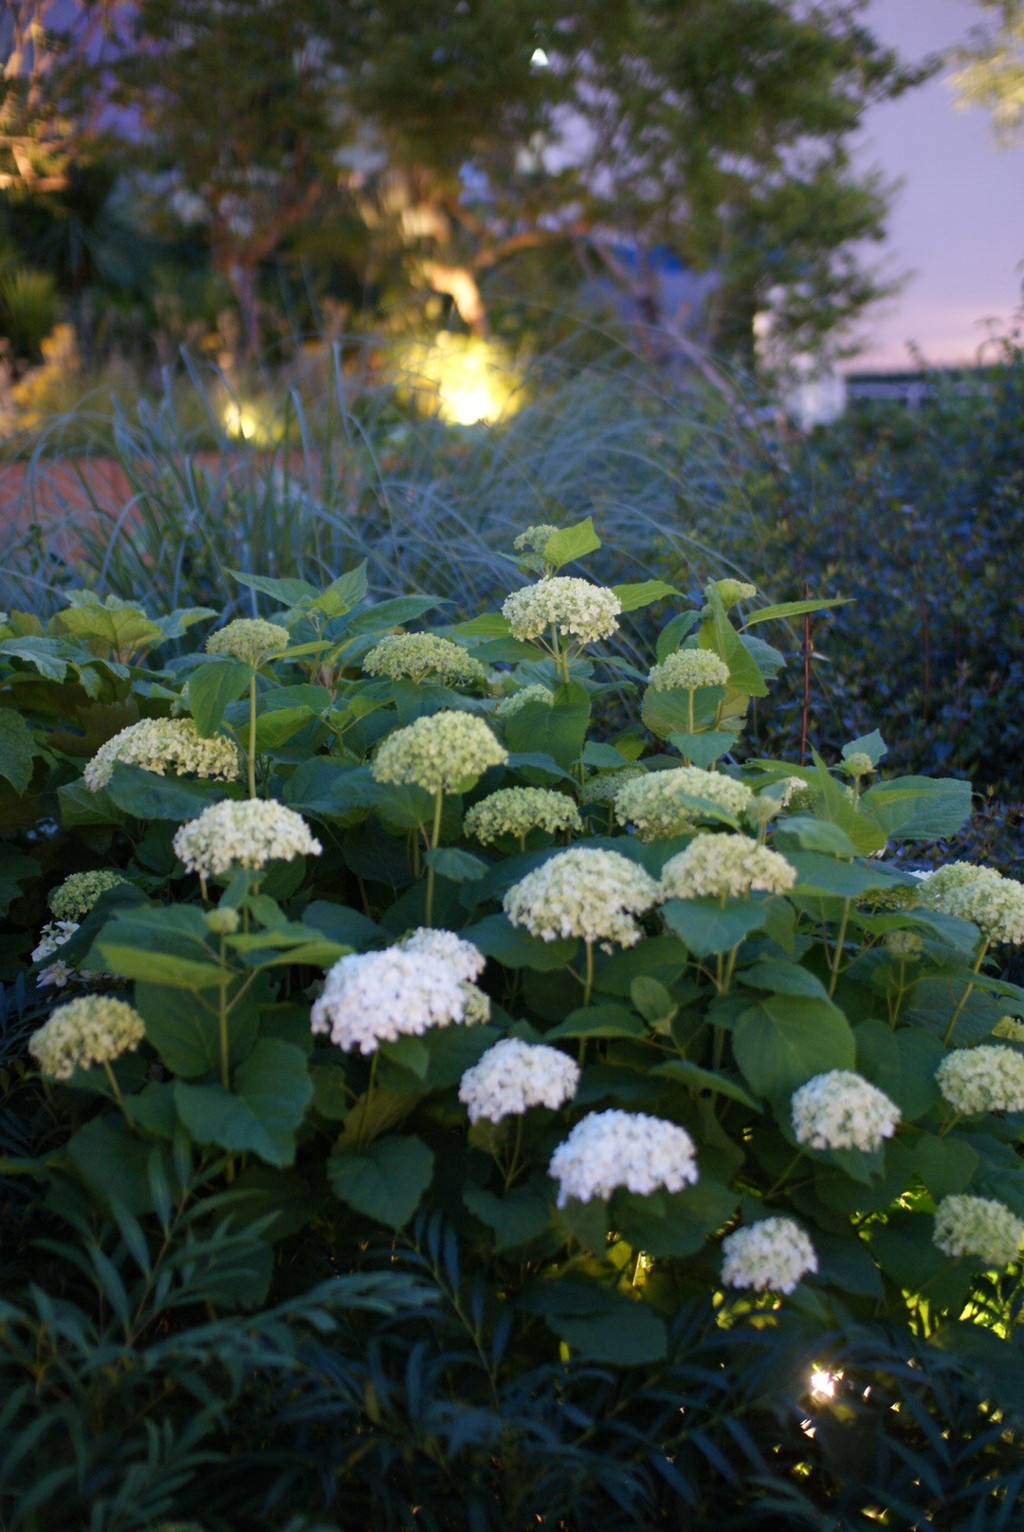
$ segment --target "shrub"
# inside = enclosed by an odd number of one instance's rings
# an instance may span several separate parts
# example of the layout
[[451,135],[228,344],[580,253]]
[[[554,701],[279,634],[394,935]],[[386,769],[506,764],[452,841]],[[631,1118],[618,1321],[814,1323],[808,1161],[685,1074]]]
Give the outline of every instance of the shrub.
[[[296,577],[237,576],[274,610],[216,628],[204,647],[154,662],[218,612],[192,608],[155,621],[133,603],[77,592],[47,626],[15,614],[0,631],[2,770],[22,834],[5,843],[4,892],[41,992],[60,1001],[19,1062],[18,1119],[32,1126],[10,1171],[41,1185],[40,1226],[58,1267],[34,1290],[31,1207],[20,1199],[3,1327],[18,1443],[7,1479],[13,1527],[57,1526],[71,1484],[99,1530],[201,1511],[204,1454],[224,1452],[229,1483],[259,1525],[279,1507],[352,1525],[455,1525],[506,1526],[595,1527],[622,1515],[748,1526],[758,1516],[866,1515],[892,1496],[923,1524],[954,1492],[1009,1516],[1022,1491],[1005,1449],[1017,1430],[1017,1250],[1024,1227],[1019,1153],[1024,990],[995,975],[994,959],[1024,939],[1024,886],[989,869],[954,863],[923,885],[882,852],[956,834],[969,813],[969,786],[955,779],[880,776],[886,746],[876,732],[845,742],[838,765],[732,760],[753,697],[765,697],[783,659],[758,630],[822,609],[820,600],[759,607],[752,586],[720,578],[660,630],[656,677],[603,647],[610,630],[678,594],[659,578],[602,588],[560,572],[601,548],[590,519],[521,543],[520,593],[413,646],[415,680],[383,640],[442,607],[427,595],[370,602],[362,565],[322,588]],[[810,1449],[802,1429],[808,1345],[850,1383]],[[341,1334],[337,1312],[355,1304],[392,1320]],[[930,1415],[955,1396],[958,1422],[941,1446]],[[909,1428],[896,1449],[885,1413],[897,1394]],[[838,1467],[853,1440],[867,1465],[851,1486]],[[772,1391],[785,1357],[799,1358],[800,1378]],[[295,1454],[318,1465],[316,1486],[303,1485]],[[47,1478],[38,1465],[60,1438],[60,1463]],[[672,655],[704,651],[719,662],[667,663]]]

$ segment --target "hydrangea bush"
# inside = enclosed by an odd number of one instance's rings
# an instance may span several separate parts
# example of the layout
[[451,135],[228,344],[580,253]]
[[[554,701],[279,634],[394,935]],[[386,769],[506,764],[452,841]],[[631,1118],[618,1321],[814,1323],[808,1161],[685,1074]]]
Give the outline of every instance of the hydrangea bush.
[[[267,1258],[217,1286],[213,1306],[262,1304],[274,1290],[273,1242],[302,1241],[336,1270],[441,1209],[495,1306],[521,1322],[540,1351],[649,1363],[664,1353],[673,1315],[694,1292],[713,1294],[724,1322],[782,1306],[828,1328],[881,1318],[951,1335],[986,1274],[1016,1266],[1024,1216],[1018,1142],[1024,1115],[1024,991],[998,977],[1003,946],[1024,942],[1024,887],[987,869],[953,865],[923,879],[908,868],[916,846],[956,833],[970,810],[965,782],[886,775],[880,734],[851,741],[835,763],[734,758],[752,699],[765,699],[782,662],[762,626],[823,604],[759,607],[753,586],[713,581],[692,611],[659,579],[609,589],[559,571],[600,545],[589,523],[527,529],[516,542],[536,580],[476,619],[444,627],[444,602],[419,595],[372,604],[361,568],[318,590],[298,580],[237,576],[269,603],[272,617],[230,622],[191,651],[182,637],[217,614],[198,609],[156,621],[127,604],[78,597],[50,632],[16,614],[0,625],[4,775],[20,841],[7,841],[2,887],[14,912],[35,912],[22,941],[45,1017],[48,982],[69,992],[27,1045],[64,1131],[62,1152],[35,1167],[53,1203],[85,1197],[101,1220],[129,1214],[172,1253],[191,1237],[172,1211],[186,1184],[243,1224]],[[647,669],[610,655],[605,640],[656,602],[667,614]],[[594,1300],[564,1301],[562,1279]]]

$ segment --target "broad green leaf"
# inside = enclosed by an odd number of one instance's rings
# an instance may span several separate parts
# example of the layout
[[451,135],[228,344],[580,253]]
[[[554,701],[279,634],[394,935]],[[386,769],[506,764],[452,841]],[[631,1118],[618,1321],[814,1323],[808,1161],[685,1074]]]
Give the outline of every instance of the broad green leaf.
[[555,532],[548,540],[543,550],[542,556],[545,563],[559,569],[566,564],[600,548],[601,542],[594,529],[592,518],[588,516],[585,520]]
[[625,1006],[609,1002],[579,1008],[573,1011],[560,1023],[545,1034],[545,1041],[552,1041],[559,1038],[595,1037],[641,1037],[647,1034],[644,1022]]
[[354,822],[377,801],[381,791],[368,766],[354,766],[320,756],[303,762],[285,784],[284,799],[286,805],[298,811],[324,818],[346,819]]
[[199,734],[207,738],[216,733],[220,727],[227,707],[247,690],[253,672],[249,665],[235,659],[217,657],[204,660],[189,676],[188,689],[189,706]]
[[328,1180],[335,1195],[357,1211],[396,1230],[405,1226],[413,1216],[432,1178],[434,1163],[433,1152],[417,1137],[390,1136],[374,1141],[363,1154],[345,1153],[332,1155],[327,1162]]
[[488,870],[489,864],[473,854],[458,848],[446,847],[439,847],[425,852],[423,859],[427,866],[432,867],[437,874],[453,882],[470,882],[479,880]]
[[499,613],[486,613],[452,627],[449,633],[466,638],[474,638],[485,641],[509,637],[511,631],[508,619]]
[[834,598],[801,600],[775,604],[758,610],[748,617],[744,625],[745,629],[770,620],[787,619],[829,609],[849,603],[854,598]]
[[34,667],[41,676],[48,680],[63,681],[68,671],[68,665],[61,656],[61,643],[57,640],[30,635],[18,638],[0,640],[0,655],[20,659]]
[[522,772],[532,782],[531,773],[539,772],[543,775],[575,782],[573,775],[562,767],[549,755],[540,751],[532,752],[515,751],[510,753],[507,763],[508,770]]
[[226,572],[241,585],[268,595],[283,606],[290,608],[311,605],[319,595],[316,587],[303,580],[295,578],[278,579],[234,570],[230,570]]
[[258,714],[256,728],[256,750],[261,753],[273,751],[292,738],[319,715],[310,707],[301,705],[292,707],[276,707],[272,710]]
[[730,1220],[739,1202],[739,1194],[703,1172],[695,1184],[675,1193],[659,1190],[645,1196],[618,1191],[613,1196],[611,1209],[612,1225],[632,1246],[653,1255],[685,1257],[696,1253],[714,1233]]
[[33,758],[37,750],[32,732],[26,720],[12,709],[0,708],[0,775],[8,781],[19,796],[25,793],[30,784],[33,768]]
[[[169,1072],[187,1079],[194,1078],[219,1069],[220,1057],[219,1026],[215,1010],[177,988],[140,980],[135,986],[134,1005],[144,1019],[147,1040],[156,1049]],[[228,1021],[230,1062],[234,1063],[245,1057],[257,1035],[259,1016],[256,1004],[248,996],[233,1007]]]
[[474,1215],[495,1232],[495,1252],[502,1252],[528,1244],[544,1233],[551,1219],[551,1205],[540,1192],[530,1187],[514,1188],[501,1198],[483,1189],[470,1187],[463,1192],[463,1201]]
[[820,852],[800,852],[786,851],[786,860],[795,868],[797,875],[796,892],[818,894],[842,898],[859,899],[869,890],[897,886],[905,886],[912,880],[878,862],[846,862]]
[[802,850],[851,857],[857,855],[857,848],[844,829],[832,821],[801,814],[787,817],[779,821],[775,839],[775,849],[785,850],[794,839]]
[[136,652],[148,650],[161,642],[164,635],[159,625],[154,622],[139,608],[110,596],[103,602],[91,591],[80,591],[69,594],[70,607],[56,614],[53,625],[59,631],[70,635],[86,645],[95,656],[103,657],[112,652],[124,658]]
[[312,1098],[313,1089],[303,1053],[297,1047],[274,1038],[260,1038],[245,1061],[235,1071],[233,1091],[216,1084],[191,1085],[179,1080],[174,1086],[176,1110],[195,1141],[201,1144],[215,1144],[231,1151],[254,1153],[269,1164],[284,1168],[293,1162],[295,1151],[295,1133]]
[[358,950],[369,945],[381,936],[381,928],[361,912],[347,906],[324,900],[317,900],[310,903],[303,912],[303,923],[320,931],[331,940]]
[[750,987],[775,993],[806,996],[828,1002],[828,996],[823,984],[810,970],[798,964],[779,959],[763,959],[737,974],[737,978]]
[[886,839],[898,841],[934,840],[954,836],[969,818],[971,811],[971,787],[969,782],[956,779],[916,777],[910,776],[875,785],[861,798],[861,807],[879,826]]
[[766,918],[767,900],[729,899],[724,907],[715,899],[670,900],[663,905],[664,921],[682,940],[691,953],[698,957],[730,951],[753,931],[762,927]]
[[328,635],[332,636],[335,627],[342,628],[349,635],[377,633],[399,627],[424,615],[428,612],[448,603],[442,599],[426,596],[411,595],[392,598],[374,605],[350,616],[335,620],[328,628]]
[[574,938],[560,938],[547,942],[514,925],[502,914],[494,914],[486,917],[459,934],[465,939],[474,943],[480,951],[511,968],[527,968],[543,971],[563,968],[571,961],[578,944]]
[[642,582],[618,585],[611,588],[619,599],[623,614],[640,609],[671,596],[678,596],[681,592],[661,579],[650,579]]
[[629,987],[629,994],[633,1005],[648,1024],[657,1031],[668,1029],[680,1008],[666,987],[657,979],[647,974],[642,974],[633,979]]
[[8,844],[0,842],[0,915],[5,915],[13,902],[21,896],[23,883],[39,875],[42,869],[40,863],[18,851],[11,849]]
[[659,664],[679,648],[699,621],[699,613],[695,611],[687,611],[674,616],[659,633],[656,648],[656,659]]
[[756,1111],[761,1111],[761,1106],[744,1088],[740,1082],[719,1072],[706,1069],[687,1060],[673,1059],[653,1069],[652,1074],[678,1080],[699,1094],[709,1091],[728,1097]]
[[841,752],[844,760],[848,760],[852,756],[856,754],[866,754],[875,766],[887,753],[887,747],[879,731],[876,729],[869,734],[855,739],[844,745]]
[[187,990],[198,991],[228,984],[231,976],[228,971],[219,965],[176,956],[163,952],[138,948],[104,940],[97,944],[110,971],[128,978]]
[[835,1069],[852,1070],[856,1053],[854,1035],[843,1013],[830,1003],[799,996],[771,996],[740,1017],[732,1035],[733,1054],[754,1095],[769,1097],[787,1096],[815,1075]]
[[344,615],[364,601],[368,591],[367,565],[364,559],[359,565],[336,578],[324,591],[307,604],[310,608],[324,613],[329,619]]
[[124,812],[119,810],[105,790],[93,793],[80,778],[74,782],[61,786],[57,792],[61,823],[67,829],[95,825],[119,824],[124,820]]
[[703,769],[708,769],[731,750],[740,736],[735,732],[720,730],[710,730],[694,734],[672,731],[667,736],[667,742],[682,755],[688,758],[691,763]]
[[590,715],[589,702],[566,705],[556,701],[553,706],[530,701],[504,722],[506,742],[510,751],[522,754],[541,754],[549,756],[565,771],[579,759],[585,741]]
[[353,1097],[347,1085],[346,1070],[341,1064],[314,1062],[310,1065],[313,1088],[313,1109],[328,1120],[343,1121],[348,1115],[353,1102]]
[[422,1097],[423,1091],[406,1089],[392,1090],[377,1086],[370,1095],[364,1094],[353,1102],[337,1141],[338,1152],[354,1153],[408,1116]]
[[832,1235],[816,1229],[812,1238],[818,1259],[817,1280],[856,1296],[879,1299],[884,1298],[884,1290],[878,1269],[868,1248],[858,1235]]
[[152,1142],[133,1132],[120,1117],[105,1113],[90,1120],[71,1137],[66,1146],[66,1151],[74,1170],[98,1205],[109,1212],[114,1203],[135,1216],[153,1211],[154,1206],[149,1173],[150,1156],[154,1146]]
[[580,758],[584,764],[599,769],[620,769],[628,764],[626,759],[614,746],[591,741],[585,744]]
[[134,765],[116,762],[105,790],[111,801],[123,812],[141,820],[165,820],[180,824],[197,817],[208,807],[226,795],[226,787],[221,783],[205,785],[184,778],[162,776]]
[[921,1133],[912,1146],[915,1167],[928,1190],[937,1202],[946,1196],[961,1193],[968,1187],[979,1164],[979,1156],[969,1144],[958,1136],[941,1137],[930,1133]]
[[664,1324],[643,1301],[630,1299],[616,1291],[567,1278],[534,1285],[520,1298],[520,1306],[531,1312],[539,1312],[557,1336],[583,1357],[596,1361],[623,1366],[649,1364],[663,1359],[667,1349],[667,1332]]

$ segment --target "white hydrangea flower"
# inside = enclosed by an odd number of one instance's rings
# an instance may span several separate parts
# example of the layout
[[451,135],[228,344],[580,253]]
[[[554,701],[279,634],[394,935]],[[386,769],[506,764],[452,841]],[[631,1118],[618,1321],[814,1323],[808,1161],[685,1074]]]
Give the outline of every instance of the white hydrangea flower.
[[854,1071],[833,1070],[814,1077],[796,1091],[791,1100],[792,1122],[797,1143],[819,1150],[856,1149],[865,1152],[877,1150],[885,1138],[892,1137],[901,1118],[900,1109],[886,1094]]
[[884,947],[891,956],[903,962],[915,962],[920,959],[923,949],[923,938],[918,932],[906,929],[898,929],[887,933],[884,938]]
[[486,668],[462,647],[451,640],[429,633],[387,634],[365,656],[361,667],[367,674],[384,676],[394,680],[406,678],[420,684],[428,675],[435,677],[441,685],[452,686],[485,681]]
[[641,839],[648,841],[684,833],[702,818],[700,810],[680,802],[680,794],[704,799],[735,815],[743,813],[751,803],[753,794],[747,785],[722,773],[709,771],[695,766],[682,767],[653,772],[623,784],[615,799],[615,816],[621,824],[634,824]]
[[715,652],[703,649],[683,649],[671,654],[651,669],[648,679],[649,686],[654,690],[670,690],[677,689],[694,690],[706,687],[725,686],[729,677],[729,667]]
[[622,768],[601,771],[588,778],[581,788],[580,799],[583,804],[596,806],[613,804],[621,788],[628,783],[647,777],[648,773],[644,767],[624,764]]
[[129,1004],[108,996],[85,996],[73,1000],[55,1010],[45,1024],[30,1037],[28,1047],[43,1074],[56,1079],[68,1079],[75,1069],[112,1061],[124,1053],[136,1050],[145,1033],[142,1017]]
[[1015,1112],[1024,1110],[1024,1056],[1009,1047],[998,1045],[983,1045],[954,1051],[944,1058],[937,1069],[935,1077],[944,1098],[960,1112],[967,1115],[1000,1111]]
[[395,731],[386,737],[371,765],[372,774],[376,782],[414,784],[431,793],[459,791],[466,782],[477,778],[489,768],[507,762],[508,754],[485,722],[472,714],[450,710],[419,718],[410,725]]
[[980,1256],[992,1267],[1003,1268],[1016,1261],[1024,1234],[1024,1222],[999,1200],[961,1194],[944,1197],[936,1208],[933,1241],[945,1254],[955,1257],[970,1255]]
[[323,849],[301,816],[274,800],[245,799],[240,801],[225,800],[211,806],[179,829],[173,839],[173,849],[188,870],[207,876],[224,874],[234,868],[261,869],[274,860],[288,861],[300,855],[320,855]]
[[86,978],[86,974],[80,974],[77,970],[62,959],[58,959],[40,971],[36,976],[36,984],[38,988],[50,987],[63,988],[73,981]]
[[495,716],[504,719],[513,716],[529,703],[536,703],[550,707],[554,700],[552,692],[542,684],[534,683],[521,688],[502,699],[495,708]]
[[401,950],[416,953],[444,962],[462,983],[471,983],[482,973],[487,959],[474,944],[445,929],[438,928],[418,927],[398,944]]
[[270,654],[287,648],[289,637],[288,629],[282,625],[273,623],[263,619],[243,619],[234,620],[210,635],[205,644],[207,652],[213,655],[228,655],[258,668]]
[[722,1282],[727,1286],[790,1294],[805,1275],[818,1272],[818,1259],[812,1242],[804,1230],[792,1219],[780,1216],[768,1218],[733,1232],[723,1240]]
[[993,1028],[993,1035],[1017,1042],[1024,1042],[1024,1022],[1018,1018],[1007,1015],[1000,1018]]
[[757,587],[750,583],[727,577],[716,581],[709,582],[704,591],[708,594],[712,587],[716,588],[724,604],[728,608],[740,601],[752,599],[757,593]]
[[510,594],[503,603],[502,613],[509,622],[512,635],[520,641],[529,641],[549,634],[554,626],[562,636],[571,635],[581,646],[606,638],[616,631],[622,609],[620,600],[612,590],[576,577],[552,576]]
[[851,776],[858,777],[873,774],[875,770],[875,766],[867,752],[854,752],[849,756],[844,758],[841,764]]
[[634,917],[653,907],[659,888],[646,871],[621,854],[594,848],[578,847],[557,854],[512,886],[504,896],[503,907],[510,921],[546,941],[573,936],[588,942],[614,943],[626,947],[634,945],[642,933]]
[[98,791],[109,782],[116,762],[134,765],[161,776],[169,772],[175,775],[193,774],[203,778],[233,780],[240,776],[239,752],[232,741],[221,735],[201,737],[192,718],[143,720],[126,728],[105,742],[84,768],[83,779],[90,791]]
[[33,963],[40,962],[52,955],[74,935],[79,928],[79,921],[67,919],[61,919],[46,923],[41,930],[39,943],[32,952],[31,956]]
[[530,526],[514,539],[513,547],[516,551],[542,554],[549,540],[559,529],[552,524],[536,524]]
[[507,1116],[524,1114],[528,1108],[540,1105],[556,1110],[575,1096],[580,1076],[579,1066],[565,1054],[550,1046],[528,1044],[515,1038],[506,1038],[493,1045],[461,1078],[458,1097],[467,1107],[469,1120],[474,1123],[482,1119],[497,1123]]
[[474,1002],[473,997],[487,998],[460,977],[467,967],[467,959],[453,964],[444,951],[415,942],[369,953],[344,955],[328,970],[321,995],[315,1000],[310,1014],[313,1033],[325,1033],[344,1051],[358,1050],[365,1055],[373,1054],[382,1042],[392,1042],[403,1036],[420,1036],[430,1029],[455,1024],[472,1024],[486,1019],[488,1007]]
[[575,805],[567,795],[550,789],[530,787],[514,787],[498,790],[472,806],[465,815],[464,832],[487,845],[505,835],[522,838],[535,828],[551,834],[563,830],[582,831],[583,825]]
[[91,871],[72,873],[56,888],[52,890],[48,898],[49,908],[59,922],[70,922],[81,921],[92,909],[102,894],[113,887],[130,885],[131,880],[120,872],[110,869],[99,869]]
[[660,900],[712,897],[717,898],[740,897],[752,891],[784,893],[796,883],[796,871],[782,855],[762,846],[744,834],[697,834],[684,851],[670,858],[662,870]]
[[1024,885],[1015,880],[1004,877],[992,868],[957,862],[938,869],[920,882],[915,903],[974,923],[988,942],[1024,944]]
[[640,1195],[647,1195],[661,1187],[676,1193],[699,1178],[694,1142],[687,1131],[679,1125],[650,1115],[613,1109],[587,1115],[573,1128],[567,1139],[555,1149],[547,1173],[559,1183],[557,1206],[562,1209],[570,1198],[586,1203],[595,1197],[607,1200],[618,1186]]

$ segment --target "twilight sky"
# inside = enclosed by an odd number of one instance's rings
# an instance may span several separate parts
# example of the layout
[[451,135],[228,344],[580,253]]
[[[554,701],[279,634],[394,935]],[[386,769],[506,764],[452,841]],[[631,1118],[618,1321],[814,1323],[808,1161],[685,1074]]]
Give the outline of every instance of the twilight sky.
[[[984,110],[955,110],[949,86],[941,76],[900,100],[874,108],[866,115],[861,153],[862,163],[879,167],[888,179],[903,179],[889,219],[889,236],[882,258],[891,270],[915,272],[898,297],[861,326],[866,349],[846,367],[856,370],[913,367],[906,342],[916,343],[929,363],[971,362],[988,334],[985,318],[997,319],[996,333],[1005,333],[1020,308],[1024,254],[1024,148],[1000,149],[994,142]],[[984,13],[968,0],[871,0],[865,19],[882,41],[914,60],[963,39]]]

